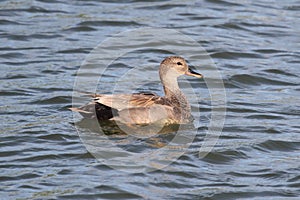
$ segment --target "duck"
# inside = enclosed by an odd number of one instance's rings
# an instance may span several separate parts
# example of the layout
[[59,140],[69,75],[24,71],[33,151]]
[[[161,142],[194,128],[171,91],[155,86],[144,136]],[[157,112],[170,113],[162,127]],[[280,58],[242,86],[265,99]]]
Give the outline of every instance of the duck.
[[145,93],[147,92],[128,94],[93,94],[91,102],[78,108],[74,107],[70,108],[69,109],[75,112],[79,112],[84,118],[92,119],[96,119],[101,122],[109,120],[109,121],[113,121],[128,125],[140,125],[155,124],[155,123],[167,125],[176,124],[185,124],[191,122],[192,118],[190,105],[186,97],[179,87],[177,78],[183,75],[192,76],[198,78],[203,78],[203,75],[192,70],[190,66],[187,63],[185,59],[179,56],[168,56],[160,63],[159,70],[159,75],[165,95],[161,96],[153,93]]

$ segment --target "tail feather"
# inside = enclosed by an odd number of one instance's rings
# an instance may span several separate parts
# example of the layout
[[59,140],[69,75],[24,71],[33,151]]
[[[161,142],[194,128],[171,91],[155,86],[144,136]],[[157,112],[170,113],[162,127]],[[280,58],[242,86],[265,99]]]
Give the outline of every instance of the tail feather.
[[108,120],[114,117],[114,115],[118,115],[116,110],[110,107],[106,106],[102,104],[92,102],[86,105],[82,106],[78,108],[74,107],[70,108],[69,109],[75,112],[78,112],[85,118],[93,119],[96,118],[101,121]]
[[79,108],[72,107],[74,108],[68,108],[71,110],[75,112],[77,112],[81,114],[84,118],[94,119],[96,116],[95,110],[94,112],[92,111],[89,110],[91,109],[86,109],[89,107],[83,106]]

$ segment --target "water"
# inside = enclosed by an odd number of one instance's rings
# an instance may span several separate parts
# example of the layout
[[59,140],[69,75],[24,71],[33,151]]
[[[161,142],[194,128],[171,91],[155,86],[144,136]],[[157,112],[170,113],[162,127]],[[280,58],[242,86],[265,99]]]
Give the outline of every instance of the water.
[[[221,0],[191,1],[155,1],[150,3],[141,1],[45,1],[0,1],[0,14],[1,101],[0,166],[0,199],[298,199],[300,195],[300,156],[299,95],[300,23],[300,2],[296,0],[284,1],[261,0],[257,1],[225,1]],[[168,167],[150,172],[125,172],[112,169],[96,159],[89,153],[80,139],[73,123],[73,115],[67,108],[71,106],[73,86],[76,73],[81,63],[95,46],[109,36],[129,29],[149,26],[169,28],[179,31],[199,42],[213,59],[222,75],[227,95],[227,108],[226,121],[222,134],[213,150],[204,158],[198,158],[198,151],[210,118],[211,105],[209,94],[203,81],[191,80],[201,94],[199,102],[201,115],[198,133],[193,143],[183,155]],[[126,56],[119,61],[119,69],[130,69],[137,61],[142,62],[141,66],[155,66],[168,52],[149,50],[134,56]],[[159,148],[159,141],[168,141],[168,137],[175,136],[170,133],[162,136],[157,136],[158,141],[136,140],[129,136],[111,136],[110,141],[120,141],[123,149],[140,151]],[[149,84],[146,88],[161,94],[161,89],[158,83]],[[108,83],[113,82],[119,76],[115,74],[103,78]],[[155,76],[154,67],[147,67],[146,71]]]

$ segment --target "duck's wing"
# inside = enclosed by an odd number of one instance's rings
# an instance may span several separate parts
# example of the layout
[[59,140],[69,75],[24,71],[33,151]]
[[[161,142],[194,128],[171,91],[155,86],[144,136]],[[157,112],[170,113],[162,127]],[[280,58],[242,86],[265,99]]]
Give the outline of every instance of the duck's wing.
[[163,104],[164,100],[164,98],[152,93],[137,93],[135,94],[122,94],[102,95],[100,94],[94,95],[94,101],[97,103],[103,104],[104,105],[118,110],[119,111],[125,109],[141,107],[149,107],[155,104]]

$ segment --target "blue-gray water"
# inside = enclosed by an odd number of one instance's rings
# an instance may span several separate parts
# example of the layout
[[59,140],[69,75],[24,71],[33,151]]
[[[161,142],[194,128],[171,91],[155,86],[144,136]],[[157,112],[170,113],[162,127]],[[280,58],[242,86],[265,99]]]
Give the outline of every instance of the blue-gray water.
[[[0,199],[207,199],[298,199],[300,195],[300,132],[299,118],[300,110],[299,87],[300,39],[300,1],[296,0],[283,1],[267,0],[252,1],[244,0],[158,1],[150,2],[137,0],[127,1],[88,1],[9,0],[0,2],[0,66],[1,88],[0,179]],[[210,104],[208,94],[204,93],[199,102],[203,123],[199,125],[198,134],[190,149],[172,164],[163,169],[152,172],[136,173],[127,173],[113,169],[98,161],[87,151],[74,127],[72,114],[67,108],[71,106],[73,86],[76,73],[81,63],[94,47],[109,36],[120,32],[139,27],[162,27],[177,30],[199,42],[213,59],[221,73],[225,84],[227,97],[227,112],[225,126],[216,146],[205,158],[199,158],[197,150],[210,115]],[[164,56],[150,50],[138,56],[145,63],[159,63]],[[130,137],[123,136],[123,149],[129,149],[137,144],[131,144]],[[130,67],[133,61],[129,56],[123,63],[123,68]],[[155,148],[146,142],[140,141],[141,148]],[[159,91],[161,86],[157,83],[148,87]],[[205,85],[202,80],[198,87],[205,89]]]

